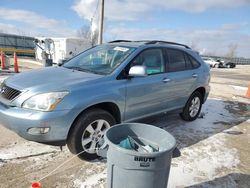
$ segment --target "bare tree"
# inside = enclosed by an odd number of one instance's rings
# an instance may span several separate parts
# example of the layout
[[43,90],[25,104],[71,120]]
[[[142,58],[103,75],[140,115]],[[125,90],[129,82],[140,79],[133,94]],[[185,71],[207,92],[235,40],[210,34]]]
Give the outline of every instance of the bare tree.
[[92,46],[96,45],[98,40],[98,32],[96,29],[93,33],[91,30],[90,26],[85,25],[83,26],[77,31],[77,35],[78,37],[83,39]]
[[91,45],[93,46],[97,44],[98,42],[98,30],[94,30],[96,31],[92,32],[91,39]]
[[226,57],[230,59],[230,60],[236,56],[237,50],[238,45],[236,44],[230,44],[228,47],[228,51],[226,55]]
[[91,31],[90,33],[90,28],[86,25],[82,26],[79,30],[78,28],[77,35],[78,37],[83,39],[88,40],[90,37]]

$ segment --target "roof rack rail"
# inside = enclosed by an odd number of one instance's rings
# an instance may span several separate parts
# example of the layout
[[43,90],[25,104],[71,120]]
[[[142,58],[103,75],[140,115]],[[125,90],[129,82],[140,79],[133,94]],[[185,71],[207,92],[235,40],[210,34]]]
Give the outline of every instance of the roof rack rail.
[[174,45],[182,46],[188,49],[192,49],[190,47],[184,44],[177,43],[173,42],[164,41],[156,40],[152,40],[154,41],[150,41],[144,44],[151,44],[160,43],[164,43]]
[[121,42],[133,42],[129,40],[113,40],[115,41],[111,41],[107,43],[115,43],[118,42],[116,43]]

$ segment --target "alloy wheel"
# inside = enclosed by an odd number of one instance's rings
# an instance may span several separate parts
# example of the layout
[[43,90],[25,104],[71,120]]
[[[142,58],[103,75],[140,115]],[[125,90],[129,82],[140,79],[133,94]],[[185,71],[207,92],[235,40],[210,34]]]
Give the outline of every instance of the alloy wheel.
[[191,117],[195,117],[199,111],[200,107],[200,101],[199,97],[194,97],[191,102],[191,106],[189,108],[189,113]]
[[106,121],[102,119],[99,119],[89,124],[83,133],[82,137],[82,141],[81,142],[83,149],[88,153],[92,154],[96,153],[96,148],[98,147],[98,143],[102,140],[105,132],[109,127],[110,129],[110,124]]

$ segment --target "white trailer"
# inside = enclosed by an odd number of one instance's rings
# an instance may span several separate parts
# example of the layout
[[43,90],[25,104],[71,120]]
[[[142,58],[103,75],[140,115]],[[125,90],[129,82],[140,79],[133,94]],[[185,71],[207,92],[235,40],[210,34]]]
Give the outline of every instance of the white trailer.
[[[51,49],[49,53],[51,54],[53,61],[53,63],[58,63],[63,60],[66,59],[68,59],[76,55],[90,47],[92,46],[84,40],[79,38],[59,38],[49,37],[51,38],[45,37],[35,37],[40,41],[45,41],[45,39],[50,39],[54,42],[52,43],[51,44],[50,49]],[[36,47],[36,59],[42,61],[42,49],[38,47]],[[40,43],[40,45],[43,49],[45,47],[44,44],[45,43]]]

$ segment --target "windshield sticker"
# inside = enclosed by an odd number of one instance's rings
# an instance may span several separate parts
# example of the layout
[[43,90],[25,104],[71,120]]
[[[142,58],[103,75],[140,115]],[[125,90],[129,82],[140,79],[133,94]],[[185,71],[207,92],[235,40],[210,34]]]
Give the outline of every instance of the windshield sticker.
[[120,47],[115,47],[114,50],[118,51],[127,52],[129,49],[130,48]]

